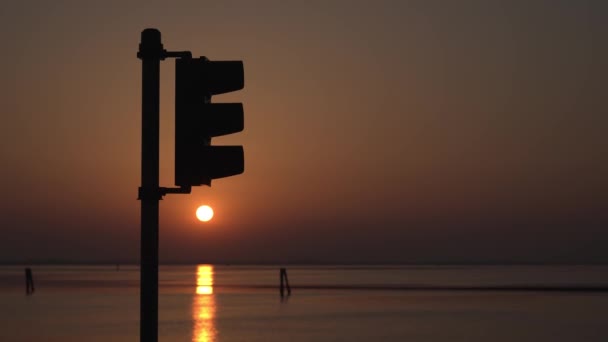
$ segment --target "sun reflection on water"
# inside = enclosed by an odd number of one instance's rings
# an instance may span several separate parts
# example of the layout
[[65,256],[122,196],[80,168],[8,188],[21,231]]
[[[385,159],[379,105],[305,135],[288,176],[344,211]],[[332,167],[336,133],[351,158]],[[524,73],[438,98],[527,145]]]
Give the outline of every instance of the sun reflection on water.
[[193,319],[194,325],[192,342],[207,342],[216,341],[217,331],[215,325],[215,319],[216,307],[215,298],[213,294],[213,265],[197,265],[196,290],[196,295],[193,296]]

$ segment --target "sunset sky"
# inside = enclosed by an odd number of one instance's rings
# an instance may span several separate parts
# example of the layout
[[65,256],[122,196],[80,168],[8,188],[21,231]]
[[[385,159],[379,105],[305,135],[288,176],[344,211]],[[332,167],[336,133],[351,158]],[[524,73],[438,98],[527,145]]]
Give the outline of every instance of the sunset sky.
[[[160,262],[231,263],[365,263],[608,262],[608,2],[600,0],[470,1],[30,1],[5,2],[0,9],[1,74],[0,177],[0,262],[139,262],[140,212],[137,189],[140,185],[141,118],[141,61],[135,57],[143,28],[159,28],[166,50],[188,50],[212,60],[244,60],[245,89],[212,100],[244,103],[245,131],[212,142],[245,146],[245,174],[213,181],[213,187],[196,187],[190,195],[167,195],[160,204]],[[161,186],[173,186],[174,108],[174,60],[161,63]],[[213,220],[204,224],[195,219],[195,209],[205,203],[216,210]]]

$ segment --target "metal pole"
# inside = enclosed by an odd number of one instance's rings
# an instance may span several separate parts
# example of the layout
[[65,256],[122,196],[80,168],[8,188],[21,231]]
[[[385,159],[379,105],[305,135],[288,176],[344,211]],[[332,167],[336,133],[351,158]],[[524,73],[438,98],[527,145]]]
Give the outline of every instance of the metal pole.
[[140,341],[153,342],[158,341],[158,255],[159,233],[159,201],[161,197],[159,186],[159,92],[160,62],[164,57],[164,52],[161,40],[161,33],[155,29],[145,29],[141,34],[141,40],[137,57],[142,60],[142,149],[141,172],[141,186],[139,190],[139,200],[141,200],[141,243],[140,276]]

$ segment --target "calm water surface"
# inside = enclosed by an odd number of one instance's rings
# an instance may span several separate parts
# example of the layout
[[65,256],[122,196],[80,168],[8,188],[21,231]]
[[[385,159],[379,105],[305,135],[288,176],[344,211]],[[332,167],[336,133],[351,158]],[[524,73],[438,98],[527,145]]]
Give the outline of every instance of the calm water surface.
[[[279,268],[267,266],[230,266],[195,265],[160,267],[159,334],[161,341],[505,341],[608,341],[608,291],[537,291],[503,290],[507,287],[520,288],[534,286],[558,288],[608,286],[608,266],[481,266],[303,267],[288,267],[288,274],[293,290],[292,296],[283,301],[278,293]],[[0,266],[0,341],[139,341],[139,271],[136,266],[106,266],[32,266],[36,290],[33,296],[25,296],[24,266]],[[503,288],[487,292],[482,288]],[[472,286],[477,290],[462,290]]]

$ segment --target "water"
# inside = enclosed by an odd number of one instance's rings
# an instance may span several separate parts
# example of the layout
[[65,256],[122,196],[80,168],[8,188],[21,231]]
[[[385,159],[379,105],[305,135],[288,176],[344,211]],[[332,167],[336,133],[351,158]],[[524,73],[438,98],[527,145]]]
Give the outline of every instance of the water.
[[[608,341],[608,328],[605,323],[608,315],[608,266],[484,266],[304,267],[288,267],[288,274],[293,290],[292,296],[283,301],[279,295],[279,268],[266,266],[228,266],[195,265],[191,266],[165,266],[160,268],[159,335],[161,341],[515,341]],[[0,341],[139,341],[139,269],[132,266],[67,266],[32,266],[36,290],[33,296],[25,296],[24,266],[0,266]],[[589,288],[600,287],[595,291],[570,291],[579,287]]]

